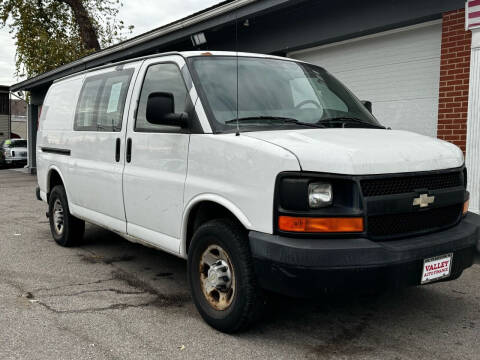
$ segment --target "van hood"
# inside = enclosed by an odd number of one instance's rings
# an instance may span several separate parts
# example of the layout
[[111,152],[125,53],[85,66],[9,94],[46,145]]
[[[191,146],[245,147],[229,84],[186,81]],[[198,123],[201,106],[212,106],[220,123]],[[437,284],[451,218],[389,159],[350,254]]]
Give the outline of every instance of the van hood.
[[277,145],[293,153],[297,157],[303,171],[311,171],[355,175],[396,173],[437,170],[462,166],[464,161],[462,152],[457,146],[441,140],[406,131],[375,129],[355,129],[338,128],[332,129],[279,130],[242,133],[243,135]]

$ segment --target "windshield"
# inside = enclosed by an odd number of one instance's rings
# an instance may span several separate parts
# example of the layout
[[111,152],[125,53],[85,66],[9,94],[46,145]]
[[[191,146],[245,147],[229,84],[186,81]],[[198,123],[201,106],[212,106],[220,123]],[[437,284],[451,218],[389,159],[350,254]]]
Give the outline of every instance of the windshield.
[[[324,69],[311,65],[285,60],[269,59],[253,57],[238,57],[238,114],[240,130],[249,131],[271,129],[317,127],[382,127],[376,119],[350,91]],[[237,58],[228,56],[191,57],[191,67],[202,100],[215,132],[235,131],[237,127]]]

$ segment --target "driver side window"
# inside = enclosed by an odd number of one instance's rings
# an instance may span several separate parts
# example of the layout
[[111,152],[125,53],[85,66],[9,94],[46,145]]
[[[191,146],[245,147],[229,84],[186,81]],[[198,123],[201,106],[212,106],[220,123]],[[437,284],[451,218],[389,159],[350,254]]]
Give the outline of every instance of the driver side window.
[[174,63],[163,63],[149,66],[146,73],[142,87],[138,107],[135,125],[135,131],[140,132],[177,132],[179,128],[175,126],[152,124],[147,121],[146,116],[146,107],[148,98],[151,93],[160,92],[173,93],[174,99],[175,113],[180,113],[186,111],[188,92],[179,68]]

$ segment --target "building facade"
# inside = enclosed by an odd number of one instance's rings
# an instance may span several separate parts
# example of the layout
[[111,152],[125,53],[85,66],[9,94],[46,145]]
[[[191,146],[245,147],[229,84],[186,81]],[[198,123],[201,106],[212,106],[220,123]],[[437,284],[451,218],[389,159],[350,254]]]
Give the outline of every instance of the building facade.
[[0,143],[5,139],[9,138],[10,134],[10,115],[9,94],[9,90],[8,86],[0,86]]
[[18,99],[14,99],[10,98],[10,108],[11,112],[10,121],[10,132],[12,137],[17,137],[27,139],[27,104],[24,100]]
[[12,99],[8,86],[0,86],[0,143],[4,140],[12,137],[27,138],[27,103],[21,99]]

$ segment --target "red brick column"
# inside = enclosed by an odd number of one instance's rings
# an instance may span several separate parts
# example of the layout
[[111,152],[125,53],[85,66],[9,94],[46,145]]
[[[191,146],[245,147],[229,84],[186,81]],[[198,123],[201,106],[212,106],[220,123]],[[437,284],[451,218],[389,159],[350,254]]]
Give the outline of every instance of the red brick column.
[[466,142],[468,97],[470,65],[471,31],[465,31],[465,13],[464,9],[443,13],[440,76],[438,119],[438,130],[437,134],[438,138],[451,142],[459,146],[465,154]]

